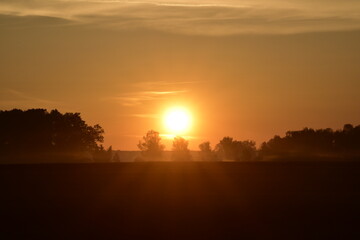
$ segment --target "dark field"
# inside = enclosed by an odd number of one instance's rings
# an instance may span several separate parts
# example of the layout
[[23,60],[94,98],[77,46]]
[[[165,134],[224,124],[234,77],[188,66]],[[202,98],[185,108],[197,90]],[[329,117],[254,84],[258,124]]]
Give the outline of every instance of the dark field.
[[1,239],[10,239],[16,237],[24,239],[52,238],[69,239],[103,238],[128,239],[238,239],[243,237],[250,239],[320,239],[359,239],[360,225],[360,162],[321,162],[317,163],[303,162],[244,163],[167,162],[153,163],[71,164],[27,165],[0,165],[0,187]]

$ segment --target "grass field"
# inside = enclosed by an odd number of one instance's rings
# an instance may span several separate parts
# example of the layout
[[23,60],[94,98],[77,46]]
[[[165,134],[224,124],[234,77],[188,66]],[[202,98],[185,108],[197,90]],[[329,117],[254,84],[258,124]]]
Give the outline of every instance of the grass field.
[[243,237],[249,239],[320,239],[356,239],[356,233],[359,237],[360,215],[360,162],[322,162],[316,163],[304,162],[243,163],[227,162],[145,162],[137,163],[82,164],[6,165],[0,166],[0,187],[1,191],[0,208],[2,222],[0,234],[1,239],[10,239],[16,237],[24,239],[52,238],[67,239],[103,238],[126,239],[239,239]]

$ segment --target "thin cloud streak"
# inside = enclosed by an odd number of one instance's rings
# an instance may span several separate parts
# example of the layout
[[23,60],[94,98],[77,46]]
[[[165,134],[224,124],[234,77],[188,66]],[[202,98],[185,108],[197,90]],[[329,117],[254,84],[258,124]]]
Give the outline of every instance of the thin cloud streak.
[[159,115],[157,114],[126,114],[128,115],[123,115],[121,116],[130,117],[142,118],[153,119],[158,119],[159,117]]
[[[203,82],[201,81],[172,81],[174,82],[168,81],[140,81],[142,82],[138,82],[131,85],[136,88],[147,89],[159,89],[163,88],[166,89],[176,86],[174,87],[180,88],[179,84],[180,85],[183,87],[187,87],[187,85],[192,85],[197,84]],[[188,90],[184,90],[182,91],[186,91]]]
[[352,0],[342,1],[310,1],[306,0],[300,1],[282,1],[278,0],[270,1],[259,0],[255,1],[243,1],[227,0],[221,1],[217,0],[193,1],[176,0],[162,1],[145,0],[136,2],[120,0],[116,1],[47,1],[43,0],[33,1],[13,1],[5,0],[0,3],[0,13],[15,16],[38,16],[60,18],[73,21],[75,23],[117,30],[142,29],[150,29],[169,32],[187,34],[211,35],[256,34],[285,34],[309,32],[360,30],[360,2]]
[[[180,135],[172,134],[159,134],[161,138],[162,137],[166,139],[174,139],[176,137]],[[197,137],[193,136],[180,136],[183,137],[188,140],[191,139],[198,139]]]
[[[180,135],[170,134],[160,134],[158,135],[164,139],[168,139],[166,140],[173,139],[178,136]],[[142,139],[143,135],[129,134],[125,134],[127,135],[123,135],[121,136],[128,137]],[[181,136],[188,140],[193,139],[198,139],[198,137],[194,136]]]
[[167,98],[167,97],[184,93],[188,92],[188,90],[180,90],[176,91],[145,91],[137,92],[125,93],[119,96],[108,98],[108,100],[114,100],[118,102],[124,106],[128,106],[129,107],[139,105],[144,103],[144,102],[162,99],[162,100]]
[[59,108],[62,104],[59,102],[41,98],[31,96],[31,95],[12,89],[4,89],[0,91],[1,95],[0,100],[0,106],[6,107],[19,108],[32,106],[32,107],[36,106],[37,107],[53,107],[58,106]]
[[144,92],[145,94],[154,95],[166,95],[177,94],[187,92],[186,90],[182,90],[180,91],[154,91]]

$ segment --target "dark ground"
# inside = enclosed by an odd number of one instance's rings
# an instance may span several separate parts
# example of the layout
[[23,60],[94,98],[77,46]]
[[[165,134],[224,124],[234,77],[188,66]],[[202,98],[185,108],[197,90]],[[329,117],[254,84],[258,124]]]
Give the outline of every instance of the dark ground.
[[360,239],[360,162],[321,162],[317,163],[305,162],[241,163],[161,162],[155,163],[69,164],[29,165],[0,165],[0,185],[1,193],[0,204],[1,224],[0,239],[11,239],[17,237],[23,239],[89,239],[113,238],[118,239],[301,239]]

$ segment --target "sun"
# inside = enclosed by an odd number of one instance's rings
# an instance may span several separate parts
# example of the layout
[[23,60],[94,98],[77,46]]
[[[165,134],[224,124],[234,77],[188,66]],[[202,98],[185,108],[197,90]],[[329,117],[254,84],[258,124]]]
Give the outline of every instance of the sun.
[[190,129],[191,123],[191,116],[190,112],[186,109],[181,107],[176,107],[172,108],[167,111],[166,112],[164,116],[164,123],[167,130],[172,134],[182,134],[186,132]]

